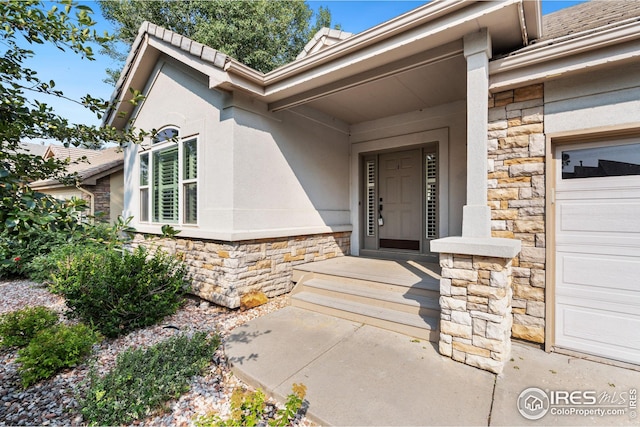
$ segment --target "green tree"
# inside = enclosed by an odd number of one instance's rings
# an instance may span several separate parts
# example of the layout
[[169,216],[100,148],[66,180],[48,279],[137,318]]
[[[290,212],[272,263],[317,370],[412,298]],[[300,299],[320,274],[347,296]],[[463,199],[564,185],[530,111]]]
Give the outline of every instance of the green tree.
[[57,89],[54,81],[43,78],[24,64],[36,55],[30,47],[37,44],[49,43],[64,51],[69,51],[90,60],[94,59],[92,44],[103,45],[111,39],[107,34],[101,35],[91,28],[95,25],[91,9],[68,0],[53,3],[34,0],[2,0],[0,4],[0,245],[0,275],[20,273],[22,265],[32,256],[40,252],[41,247],[32,247],[38,241],[51,245],[54,241],[42,233],[75,229],[77,222],[75,214],[82,204],[66,205],[31,189],[28,184],[36,179],[61,178],[65,173],[65,163],[21,152],[19,144],[21,140],[29,138],[53,139],[68,145],[100,146],[103,142],[114,141],[121,144],[140,141],[146,133],[132,128],[123,133],[112,127],[100,127],[74,123],[58,114],[48,105],[40,100],[45,96],[53,96],[81,104],[100,116],[110,105],[106,102],[88,95],[77,100],[66,97],[63,92]]
[[[331,26],[331,14],[327,8],[320,8],[313,23],[314,14],[310,7],[302,0],[284,0],[280,1],[264,0],[241,1],[229,0],[192,0],[174,1],[170,0],[148,1],[124,0],[100,0],[100,6],[104,17],[116,26],[115,39],[106,46],[105,53],[122,62],[125,58],[142,22],[146,20],[216,49],[257,70],[265,73],[294,60],[297,55],[318,29]],[[107,70],[109,77],[107,81],[116,82],[120,70]]]

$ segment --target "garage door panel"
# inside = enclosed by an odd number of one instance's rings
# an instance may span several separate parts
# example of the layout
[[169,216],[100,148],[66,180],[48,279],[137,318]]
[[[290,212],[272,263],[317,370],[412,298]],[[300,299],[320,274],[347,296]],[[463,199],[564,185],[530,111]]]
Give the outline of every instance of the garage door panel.
[[579,306],[595,310],[609,311],[623,314],[640,315],[640,298],[631,291],[619,290],[613,294],[605,288],[601,288],[595,289],[578,285],[566,285],[561,289],[556,292],[556,302],[559,304]]
[[556,344],[563,347],[571,348],[601,356],[613,358],[633,363],[640,363],[640,333],[640,316],[636,316],[572,305],[559,304],[556,309],[557,320],[556,339]]
[[609,233],[640,233],[640,202],[634,203],[611,202],[607,203],[563,203],[558,206],[559,214],[558,230],[562,232],[571,231]]
[[588,353],[632,363],[640,363],[640,334],[627,334],[627,325],[637,331],[640,330],[640,317],[622,316],[616,313],[573,306],[557,305],[558,324],[563,326],[560,330],[556,330],[556,335],[559,339],[558,345],[569,348],[575,348]]
[[640,257],[640,246],[637,245],[637,238],[635,241],[623,242],[616,244],[609,238],[601,238],[589,237],[589,239],[573,239],[573,242],[567,243],[568,239],[563,238],[560,244],[556,244],[557,254],[566,254],[597,255],[617,257],[617,256],[628,257]]
[[634,257],[594,256],[575,254],[567,255],[559,253],[557,266],[561,279],[558,287],[560,290],[564,284],[572,284],[607,288],[612,290],[621,289],[637,292],[639,287],[638,283],[640,280],[640,259]]
[[555,269],[554,318],[555,345],[574,350],[623,361],[640,364],[640,146],[637,138],[622,140],[561,146],[555,151],[556,164],[554,251]]

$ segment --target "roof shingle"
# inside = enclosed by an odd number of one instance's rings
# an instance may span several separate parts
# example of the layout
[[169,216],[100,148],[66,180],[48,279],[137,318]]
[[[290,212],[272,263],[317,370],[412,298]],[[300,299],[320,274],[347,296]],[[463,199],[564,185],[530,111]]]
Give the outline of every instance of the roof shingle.
[[614,26],[628,20],[640,19],[640,0],[592,0],[574,6],[551,13],[547,15],[543,16],[543,37],[539,40],[548,40],[571,35],[606,26]]

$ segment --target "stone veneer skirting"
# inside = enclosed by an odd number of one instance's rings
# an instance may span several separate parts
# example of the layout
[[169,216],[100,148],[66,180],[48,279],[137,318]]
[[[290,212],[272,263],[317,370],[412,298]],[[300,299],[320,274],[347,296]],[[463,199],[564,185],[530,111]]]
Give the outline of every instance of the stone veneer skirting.
[[241,297],[249,292],[258,291],[272,297],[291,291],[293,266],[307,262],[318,261],[349,254],[351,232],[336,233],[231,242],[185,238],[145,240],[142,235],[137,235],[132,246],[143,244],[152,248],[159,247],[183,260],[188,267],[192,284],[192,293],[204,299],[229,308],[239,308]]
[[522,251],[513,261],[513,319],[512,336],[539,343],[544,343],[545,315],[545,165],[544,103],[544,84],[537,84],[493,94],[489,101],[488,124],[488,203],[491,208],[492,236],[521,240]]
[[496,373],[500,373],[509,357],[511,349],[512,307],[512,260],[502,258],[440,253],[440,264],[442,268],[440,284],[440,298],[441,312],[439,350],[441,354],[463,363]]

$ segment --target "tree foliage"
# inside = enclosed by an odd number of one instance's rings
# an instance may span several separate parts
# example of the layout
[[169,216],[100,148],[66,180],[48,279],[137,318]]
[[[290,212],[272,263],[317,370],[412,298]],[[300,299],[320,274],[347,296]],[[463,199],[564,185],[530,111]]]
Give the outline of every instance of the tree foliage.
[[112,127],[100,127],[74,123],[58,114],[41,99],[51,96],[78,103],[100,116],[110,106],[108,102],[87,95],[77,100],[66,97],[63,92],[57,89],[54,81],[42,77],[24,63],[35,56],[32,46],[48,43],[65,52],[80,55],[89,60],[94,59],[92,44],[104,45],[112,38],[106,34],[100,35],[92,28],[96,23],[91,17],[91,8],[66,0],[45,3],[35,0],[2,0],[0,4],[0,269],[0,277],[4,272],[21,273],[20,265],[30,257],[40,252],[41,247],[32,247],[37,242],[52,242],[47,233],[74,230],[77,224],[77,210],[83,208],[76,202],[66,205],[31,189],[28,184],[34,180],[50,178],[62,178],[65,174],[66,163],[26,153],[20,149],[20,140],[32,138],[57,140],[66,145],[98,146],[107,141],[122,143],[140,141],[147,133],[130,128],[122,133]]
[[[303,0],[287,0],[279,1],[261,0],[245,1],[223,0],[192,0],[174,1],[170,0],[148,1],[124,0],[100,0],[100,6],[104,17],[116,25],[116,40],[109,43],[105,53],[120,61],[124,60],[131,44],[134,40],[143,21],[148,21],[212,47],[257,70],[265,73],[294,60],[313,35],[321,28],[331,26],[331,16],[329,10],[321,7],[316,16],[313,24],[314,13]],[[118,71],[107,70],[112,82],[117,81]]]

